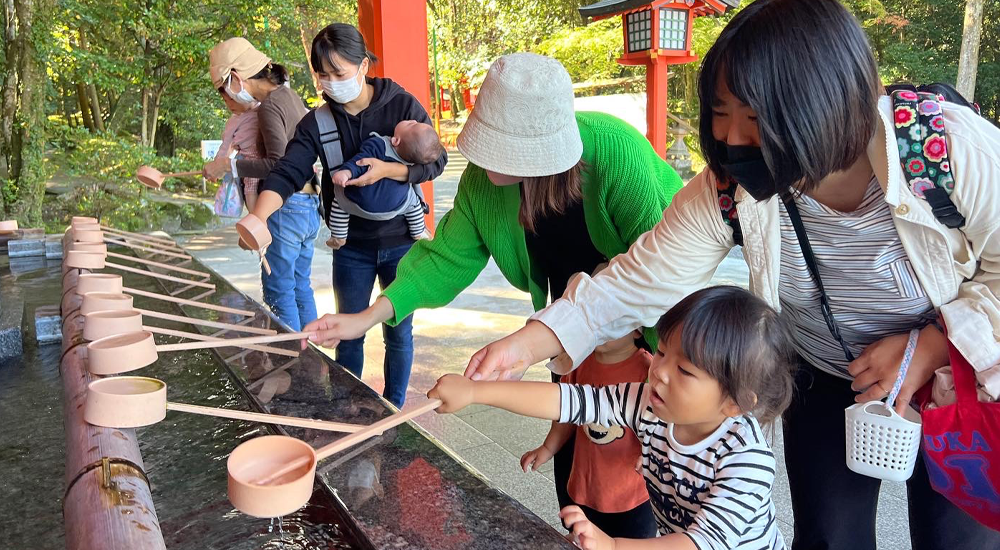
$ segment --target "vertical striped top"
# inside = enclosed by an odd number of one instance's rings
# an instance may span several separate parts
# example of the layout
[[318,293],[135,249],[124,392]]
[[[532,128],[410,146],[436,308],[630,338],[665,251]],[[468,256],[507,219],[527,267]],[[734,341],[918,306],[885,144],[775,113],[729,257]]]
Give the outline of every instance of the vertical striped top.
[[689,537],[700,550],[781,550],[785,548],[783,537],[778,529],[771,493],[775,475],[775,459],[756,419],[749,415],[726,419],[713,433],[701,441],[690,445],[680,444],[674,437],[674,425],[660,420],[648,405],[648,386],[644,383],[625,383],[601,387],[582,385],[560,384],[561,402],[560,422],[582,425],[592,423],[630,427],[640,440],[642,471],[660,534],[682,533]]
[[[883,190],[874,176],[860,205],[854,212],[844,213],[831,209],[805,195],[798,196],[795,200],[816,259],[817,268],[830,301],[832,312],[845,342],[856,357],[870,344],[885,337],[929,324],[937,314],[914,273],[895,226]],[[798,353],[811,364],[833,375],[849,379],[847,360],[841,347],[831,334],[822,315],[819,291],[807,267],[792,224],[784,204],[779,201],[781,241],[781,255],[779,291],[782,313],[795,327],[793,337]]]

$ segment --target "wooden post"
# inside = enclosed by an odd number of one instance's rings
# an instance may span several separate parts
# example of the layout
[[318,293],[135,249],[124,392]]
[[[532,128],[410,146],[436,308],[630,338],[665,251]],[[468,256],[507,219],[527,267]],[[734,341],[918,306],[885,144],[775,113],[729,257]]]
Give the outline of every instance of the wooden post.
[[110,550],[165,550],[165,544],[160,530],[134,429],[114,429],[94,427],[83,420],[87,385],[93,378],[86,368],[86,346],[82,345],[82,317],[73,313],[80,301],[74,298],[77,278],[73,269],[64,276],[63,327],[63,355],[60,367],[64,398],[64,420],[66,435],[66,489],[63,507],[67,550],[87,550],[99,548]]
[[[368,74],[374,76],[391,78],[419,101],[426,111],[431,112],[428,46],[428,37],[426,0],[359,0],[359,27],[370,49],[380,60]],[[429,232],[434,232],[433,182],[424,182],[421,187],[430,210],[424,218]]]
[[668,65],[665,58],[653,55],[646,66],[647,122],[647,132],[646,136],[659,156],[664,159],[666,154],[667,110],[667,89]]

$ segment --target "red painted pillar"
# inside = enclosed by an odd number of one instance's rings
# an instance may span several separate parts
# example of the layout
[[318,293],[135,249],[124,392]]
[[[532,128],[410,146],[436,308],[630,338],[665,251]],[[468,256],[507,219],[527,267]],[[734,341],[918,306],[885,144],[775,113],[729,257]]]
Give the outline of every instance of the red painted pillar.
[[[380,59],[369,74],[373,76],[387,77],[399,84],[417,99],[427,111],[431,111],[430,94],[430,76],[428,72],[428,40],[426,0],[359,0],[359,27],[370,49]],[[425,218],[427,226],[432,233],[434,229],[433,194],[432,181],[422,185],[426,201],[432,209]]]
[[647,132],[646,136],[659,156],[665,159],[667,124],[666,120],[667,106],[667,89],[668,65],[664,57],[653,57],[647,62],[646,71],[647,117]]

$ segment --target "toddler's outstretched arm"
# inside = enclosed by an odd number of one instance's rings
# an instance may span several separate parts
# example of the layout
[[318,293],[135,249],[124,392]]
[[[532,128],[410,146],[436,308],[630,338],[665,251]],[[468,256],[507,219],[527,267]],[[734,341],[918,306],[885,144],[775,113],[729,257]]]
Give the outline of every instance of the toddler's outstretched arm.
[[429,398],[440,399],[443,403],[437,412],[455,412],[473,404],[484,404],[504,409],[521,415],[551,420],[558,420],[560,415],[560,392],[558,384],[541,382],[493,382],[473,381],[456,374],[448,374],[439,379],[436,385],[427,394]]
[[579,548],[586,550],[698,550],[692,539],[682,533],[674,533],[651,539],[637,539],[611,538],[588,520],[582,510],[577,506],[567,506],[561,510],[560,517],[571,532],[570,538],[577,538]]

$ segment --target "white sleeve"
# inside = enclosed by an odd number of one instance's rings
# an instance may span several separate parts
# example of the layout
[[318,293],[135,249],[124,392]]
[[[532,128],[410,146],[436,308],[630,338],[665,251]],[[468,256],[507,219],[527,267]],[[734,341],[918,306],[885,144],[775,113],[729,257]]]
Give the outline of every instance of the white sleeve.
[[542,322],[554,332],[575,366],[580,364],[599,344],[617,338],[641,326],[654,326],[661,315],[688,294],[706,285],[725,256],[734,245],[731,231],[723,222],[714,178],[704,171],[679,191],[657,225],[639,237],[626,253],[613,258],[608,267],[593,278],[583,274],[571,281],[563,297],[531,317]]
[[[1000,208],[1000,191],[994,183],[1000,176],[1000,130],[984,119],[975,115],[967,109],[946,109],[949,139],[953,142],[950,151],[966,153],[951,159],[953,172],[956,179],[956,190],[952,195],[957,207],[967,218],[962,230],[978,263],[975,277],[961,284],[956,300],[941,306],[941,311],[948,328],[949,339],[977,371],[982,372],[1000,363],[1000,259],[1000,217],[996,216]],[[986,388],[995,398],[1000,392],[1000,387]]]
[[644,397],[648,390],[645,383],[627,383],[598,387],[583,385],[560,383],[561,408],[559,422],[580,425],[592,424],[624,426],[630,427],[636,434],[640,433],[639,425],[642,411],[647,401]]

